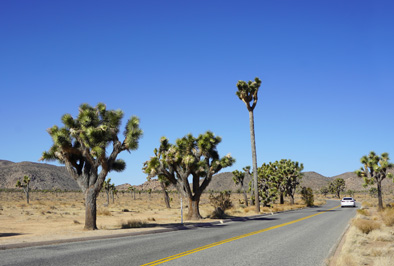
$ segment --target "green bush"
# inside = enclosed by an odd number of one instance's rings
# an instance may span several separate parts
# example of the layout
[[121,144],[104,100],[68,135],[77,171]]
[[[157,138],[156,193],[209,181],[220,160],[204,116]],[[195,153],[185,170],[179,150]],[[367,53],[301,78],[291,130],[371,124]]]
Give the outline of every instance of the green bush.
[[218,219],[225,218],[226,216],[225,211],[233,206],[233,205],[230,199],[231,193],[231,191],[223,191],[218,193],[220,194],[216,196],[215,196],[212,191],[209,197],[209,198],[211,205],[215,208],[212,214],[211,213],[211,218]]
[[308,207],[310,207],[314,205],[314,199],[313,190],[311,188],[307,187],[302,187],[301,192],[301,197],[302,199]]

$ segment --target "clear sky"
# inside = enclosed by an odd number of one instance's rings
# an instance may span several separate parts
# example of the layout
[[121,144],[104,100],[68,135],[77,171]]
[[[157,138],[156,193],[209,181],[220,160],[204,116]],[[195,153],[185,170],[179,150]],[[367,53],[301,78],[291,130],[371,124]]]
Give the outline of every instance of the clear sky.
[[2,0],[0,4],[0,159],[16,162],[27,161],[37,162],[43,152],[51,147],[52,141],[46,130],[55,124],[61,126],[60,117],[67,112],[76,117],[80,103],[88,103],[94,106],[99,102],[104,102],[108,109],[122,109],[125,115],[124,122],[132,115],[139,116],[144,134],[138,150],[119,155],[128,164],[125,172],[108,174],[117,185],[127,183],[139,185],[147,180],[141,169],[145,161],[149,159],[162,136],[168,137],[171,143],[189,133],[196,136],[209,130],[222,137],[222,142],[218,147],[221,157],[229,153],[236,159],[236,165],[221,171],[232,171],[252,164],[248,111],[235,94],[237,80],[253,80],[256,76],[262,80],[255,115],[255,126],[258,164],[283,159],[303,162],[306,171],[315,171],[327,177],[358,169],[361,165],[359,159],[373,150],[378,153],[389,152],[394,160],[394,1],[335,0],[325,1],[215,1],[148,1],[51,1]]

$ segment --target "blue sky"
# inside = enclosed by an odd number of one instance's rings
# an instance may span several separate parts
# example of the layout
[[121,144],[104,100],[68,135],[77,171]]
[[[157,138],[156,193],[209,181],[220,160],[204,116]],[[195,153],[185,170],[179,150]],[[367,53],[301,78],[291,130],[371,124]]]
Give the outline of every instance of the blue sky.
[[252,164],[248,114],[245,105],[235,96],[237,80],[253,80],[256,76],[262,80],[255,115],[255,125],[258,166],[265,162],[286,159],[302,162],[306,171],[315,171],[326,176],[333,176],[360,168],[359,158],[373,150],[378,153],[389,152],[394,159],[393,110],[394,88],[394,5],[392,1],[223,1],[18,1],[0,0],[0,123],[0,159],[17,162],[26,161],[37,162],[42,152],[49,149],[52,143],[46,129],[54,125],[61,125],[60,118],[65,112],[76,116],[81,102],[93,105],[103,101],[109,109],[122,109],[125,115],[124,121],[133,114],[139,117],[144,134],[138,150],[119,155],[128,163],[125,172],[108,174],[116,184],[140,184],[147,180],[142,171],[143,162],[149,159],[162,136],[168,137],[171,142],[189,133],[196,136],[209,130],[222,137],[222,143],[217,146],[221,157],[229,153],[237,160],[236,165],[221,171],[231,171]]

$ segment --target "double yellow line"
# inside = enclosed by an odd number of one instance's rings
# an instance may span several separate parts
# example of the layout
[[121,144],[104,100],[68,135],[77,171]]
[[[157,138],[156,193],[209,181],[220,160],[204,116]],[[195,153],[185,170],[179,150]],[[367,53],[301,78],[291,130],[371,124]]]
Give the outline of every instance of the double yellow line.
[[289,222],[274,226],[260,230],[245,234],[235,237],[227,239],[207,245],[203,246],[187,251],[174,255],[142,265],[140,266],[150,266],[157,265],[173,260],[207,249],[224,244],[230,242],[247,237],[262,233],[271,230],[286,226],[292,224],[308,219],[321,214],[337,208],[341,206],[340,205],[322,212],[318,213],[302,218]]

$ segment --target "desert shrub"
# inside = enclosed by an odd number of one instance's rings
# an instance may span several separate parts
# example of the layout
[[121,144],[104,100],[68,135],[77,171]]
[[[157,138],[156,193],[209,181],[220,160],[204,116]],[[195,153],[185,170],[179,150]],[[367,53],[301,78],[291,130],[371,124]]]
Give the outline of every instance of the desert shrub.
[[383,223],[387,226],[393,226],[394,224],[394,208],[386,208],[381,214],[381,216]]
[[378,189],[374,187],[372,187],[369,191],[370,196],[374,198],[376,198],[378,195]]
[[97,211],[97,215],[104,216],[110,216],[112,215],[110,211],[107,209],[100,209]]
[[314,199],[313,190],[311,188],[307,187],[302,187],[301,192],[301,197],[302,199],[308,207],[310,207],[314,205]]
[[366,209],[359,209],[358,208],[357,213],[364,216],[370,216],[370,214],[368,210]]
[[369,234],[372,231],[380,228],[381,227],[380,223],[376,221],[358,218],[353,221],[353,225],[357,228],[363,233],[365,234]]
[[140,228],[146,225],[147,223],[145,221],[137,220],[129,220],[126,222],[122,221],[121,223],[121,227],[122,229],[135,228]]
[[216,219],[220,219],[225,217],[226,216],[225,211],[233,206],[231,200],[230,201],[231,191],[223,191],[218,193],[220,194],[216,196],[211,192],[211,193],[209,197],[209,200],[212,206],[215,208],[213,212],[210,217]]

